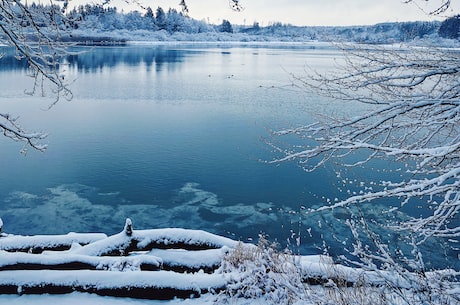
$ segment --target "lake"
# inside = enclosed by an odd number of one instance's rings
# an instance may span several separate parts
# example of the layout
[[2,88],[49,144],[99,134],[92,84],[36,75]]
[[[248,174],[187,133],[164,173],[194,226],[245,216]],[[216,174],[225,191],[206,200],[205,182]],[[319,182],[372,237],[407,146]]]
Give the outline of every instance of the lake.
[[[343,252],[341,246],[350,237],[342,225],[336,226],[334,221],[343,217],[337,214],[309,215],[302,213],[305,209],[323,204],[327,198],[345,198],[347,191],[334,163],[308,174],[293,162],[275,165],[265,163],[276,156],[268,142],[271,131],[312,122],[321,113],[344,114],[363,110],[356,105],[345,107],[292,86],[290,73],[303,76],[306,66],[322,71],[332,68],[343,56],[338,51],[323,45],[255,45],[169,44],[113,47],[79,48],[68,60],[63,72],[74,95],[71,101],[62,100],[49,110],[45,110],[53,100],[53,93],[47,90],[44,97],[25,95],[33,83],[24,64],[14,60],[10,53],[0,61],[0,110],[20,116],[24,128],[48,132],[48,149],[44,154],[32,150],[25,156],[20,154],[21,145],[1,137],[0,205],[5,231],[17,234],[62,234],[70,231],[115,233],[122,230],[125,218],[131,217],[135,229],[174,227],[201,229],[245,241],[256,240],[260,232],[284,245],[294,242],[300,235],[302,239],[301,253],[319,253],[323,239],[332,245],[330,251],[337,254]],[[350,179],[359,182],[373,178],[368,172],[357,169],[349,171]],[[379,217],[380,208],[370,208]]]

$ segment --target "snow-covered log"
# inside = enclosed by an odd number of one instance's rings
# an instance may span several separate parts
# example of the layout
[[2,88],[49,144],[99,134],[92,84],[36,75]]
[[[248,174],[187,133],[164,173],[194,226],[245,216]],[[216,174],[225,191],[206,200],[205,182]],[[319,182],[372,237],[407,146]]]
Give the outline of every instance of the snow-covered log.
[[97,256],[110,255],[108,256],[119,255],[126,255],[131,252],[136,251],[149,251],[153,249],[172,249],[199,250],[218,249],[225,246],[230,247],[236,246],[237,242],[230,239],[219,236],[200,230],[188,230],[177,228],[169,228],[167,229],[138,230],[132,231],[131,235],[127,235],[125,231],[95,242],[75,250],[73,253],[78,254]]
[[59,294],[70,293],[75,291],[93,293],[101,295],[150,299],[167,299],[197,297],[209,291],[219,291],[225,288],[225,281],[223,275],[217,271],[221,264],[222,258],[237,245],[236,241],[199,230],[172,229],[134,230],[131,220],[127,219],[123,232],[110,236],[99,234],[83,234],[20,236],[3,233],[0,239],[0,294]]
[[41,272],[26,270],[22,271],[6,271],[0,272],[0,294],[57,294],[70,293],[76,291],[94,293],[100,295],[139,298],[144,299],[167,299],[196,297],[211,290],[217,291],[225,287],[224,277],[219,274],[184,274],[166,271],[148,272],[141,272],[137,271],[129,272],[95,271],[88,270],[70,271],[47,271],[45,275]]

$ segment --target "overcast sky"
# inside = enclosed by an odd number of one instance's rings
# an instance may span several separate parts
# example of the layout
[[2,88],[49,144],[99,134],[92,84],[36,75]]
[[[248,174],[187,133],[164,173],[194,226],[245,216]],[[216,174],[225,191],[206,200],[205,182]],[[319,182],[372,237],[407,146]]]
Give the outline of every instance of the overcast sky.
[[[251,25],[256,21],[263,25],[276,21],[298,25],[356,25],[373,24],[381,22],[424,20],[434,20],[413,4],[404,4],[402,0],[240,0],[245,9],[241,12],[234,12],[229,9],[228,0],[186,0],[189,7],[191,17],[201,20],[205,19],[213,23],[220,23],[223,19],[227,19],[233,24],[242,24]],[[165,9],[171,7],[179,9],[179,0],[136,0],[141,3],[154,9],[159,6]],[[445,15],[453,15],[459,13],[460,1],[453,1],[454,5]],[[431,8],[425,6],[426,1],[420,0],[417,2],[421,4],[428,10]],[[435,4],[442,0],[431,0],[427,3]]]

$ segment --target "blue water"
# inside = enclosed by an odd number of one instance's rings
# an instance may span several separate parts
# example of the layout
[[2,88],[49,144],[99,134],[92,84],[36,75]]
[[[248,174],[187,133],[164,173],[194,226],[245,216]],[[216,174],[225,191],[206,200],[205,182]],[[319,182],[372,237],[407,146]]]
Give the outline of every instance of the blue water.
[[[341,177],[337,177],[337,165],[331,164],[309,174],[293,163],[271,165],[264,162],[277,156],[266,142],[270,137],[270,131],[311,122],[320,113],[354,113],[363,109],[345,107],[291,86],[290,73],[302,76],[306,65],[321,71],[332,68],[341,55],[337,50],[307,46],[255,46],[161,45],[144,46],[82,48],[68,59],[68,65],[62,69],[74,96],[70,102],[63,100],[49,110],[44,110],[53,100],[53,93],[45,86],[45,97],[25,95],[24,91],[32,88],[32,80],[27,75],[26,66],[7,57],[0,62],[0,109],[20,116],[23,127],[49,132],[48,149],[45,153],[31,151],[25,156],[19,154],[22,144],[1,138],[0,215],[5,224],[5,231],[20,234],[62,234],[70,231],[115,233],[121,230],[126,217],[131,217],[135,228],[183,227],[206,230],[245,241],[255,240],[261,231],[284,244],[302,235],[302,253],[318,253],[324,239],[331,243],[334,254],[342,252],[343,242],[349,238],[342,225],[337,227],[331,222],[342,217],[336,214],[305,216],[302,212],[306,208],[323,204],[327,198],[342,198],[348,194]],[[357,169],[348,173],[358,183],[375,177],[370,172]],[[372,208],[378,218],[380,208]],[[330,227],[328,233],[319,223]],[[382,168],[393,166],[385,163]]]

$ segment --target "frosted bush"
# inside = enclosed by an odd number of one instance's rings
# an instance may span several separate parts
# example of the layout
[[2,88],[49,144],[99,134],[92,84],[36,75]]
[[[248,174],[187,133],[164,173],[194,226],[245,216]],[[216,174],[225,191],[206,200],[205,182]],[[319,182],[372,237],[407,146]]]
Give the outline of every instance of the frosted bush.
[[243,299],[247,300],[249,304],[255,300],[262,301],[266,304],[297,304],[308,297],[306,287],[302,282],[301,269],[295,260],[295,257],[289,253],[284,253],[277,250],[275,245],[269,243],[262,235],[257,246],[239,243],[237,247],[224,256],[220,272],[222,272],[227,281],[227,289],[217,297],[216,304],[229,304],[236,299]]

